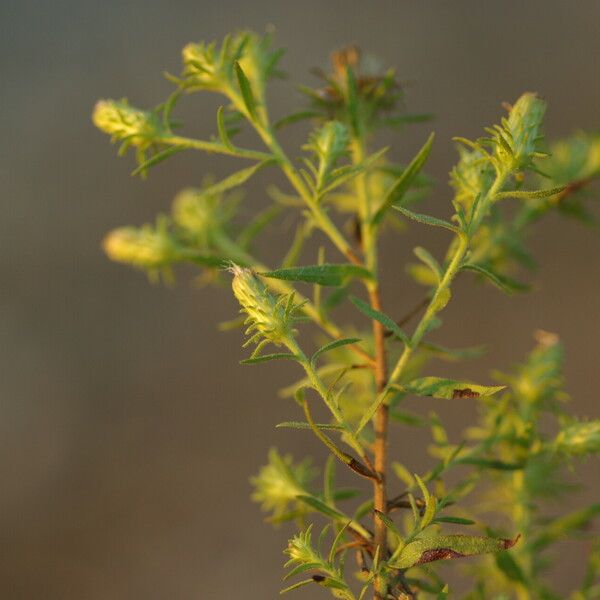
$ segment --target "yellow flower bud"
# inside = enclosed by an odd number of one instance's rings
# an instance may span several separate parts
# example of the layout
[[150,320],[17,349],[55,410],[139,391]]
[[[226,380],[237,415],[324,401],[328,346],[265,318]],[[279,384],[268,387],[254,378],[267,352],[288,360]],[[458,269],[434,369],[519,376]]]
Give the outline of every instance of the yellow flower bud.
[[157,269],[168,265],[182,258],[182,252],[170,235],[166,226],[159,223],[156,227],[146,225],[140,228],[132,227],[122,227],[109,232],[103,241],[102,245],[105,252],[111,260],[127,264],[143,269]]
[[189,188],[181,191],[173,201],[172,217],[175,224],[197,244],[204,248],[209,247],[211,234],[221,227],[224,221],[224,217],[221,204],[223,198],[205,194],[201,189]]
[[595,454],[600,453],[600,420],[586,422],[575,422],[559,433],[556,439],[556,445],[559,450],[571,455],[578,455]]
[[146,148],[165,132],[159,118],[155,113],[141,110],[130,106],[125,99],[117,101],[108,99],[98,101],[94,109],[92,117],[93,123],[102,131],[112,136],[113,140],[121,140],[130,145]]
[[276,344],[282,343],[291,335],[292,313],[290,303],[285,304],[286,297],[275,298],[268,290],[264,283],[257,277],[251,269],[242,268],[234,264],[230,269],[233,275],[232,288],[235,296],[240,304],[242,311],[248,315],[246,322],[249,326],[247,333],[255,331],[255,335],[248,341],[257,341],[261,337]]

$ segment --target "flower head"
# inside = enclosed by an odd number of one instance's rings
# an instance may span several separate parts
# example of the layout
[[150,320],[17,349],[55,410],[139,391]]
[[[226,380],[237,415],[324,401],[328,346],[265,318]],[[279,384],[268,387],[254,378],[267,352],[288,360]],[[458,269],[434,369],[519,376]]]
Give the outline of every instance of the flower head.
[[159,218],[155,226],[148,224],[138,228],[130,226],[115,229],[108,233],[104,239],[102,245],[105,252],[111,260],[127,264],[145,270],[154,271],[167,266],[184,258],[184,250],[177,242],[169,229],[167,219]]
[[255,332],[246,344],[257,342],[262,339],[276,344],[282,344],[292,336],[293,314],[298,307],[293,302],[293,296],[287,296],[283,295],[277,298],[270,293],[266,286],[252,270],[232,264],[230,271],[233,275],[232,287],[234,294],[241,306],[241,311],[247,314],[246,322],[249,326],[246,333]]
[[138,147],[143,150],[149,146],[165,133],[165,129],[157,113],[141,110],[129,105],[126,99],[118,100],[107,99],[98,101],[94,109],[92,117],[93,123],[102,131],[112,136],[113,140],[124,141],[125,148],[131,145]]

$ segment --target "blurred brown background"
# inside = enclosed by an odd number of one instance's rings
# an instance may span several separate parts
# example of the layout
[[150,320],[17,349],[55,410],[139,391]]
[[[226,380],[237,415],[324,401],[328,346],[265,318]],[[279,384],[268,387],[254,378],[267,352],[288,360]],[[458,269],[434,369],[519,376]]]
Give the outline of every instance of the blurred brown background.
[[[600,4],[593,0],[408,2],[404,1],[203,1],[157,2],[152,0],[20,2],[5,0],[0,5],[0,62],[2,70],[0,272],[1,281],[0,430],[0,598],[8,600],[276,599],[287,530],[271,531],[249,500],[248,476],[264,462],[269,446],[321,458],[321,449],[305,434],[273,430],[274,423],[294,417],[293,405],[277,397],[276,390],[296,374],[293,368],[240,367],[240,334],[219,334],[215,322],[232,318],[237,309],[228,290],[195,289],[187,272],[173,289],[150,286],[143,275],[109,263],[98,248],[104,232],[113,226],[152,220],[181,186],[196,184],[208,170],[220,176],[237,166],[233,160],[183,154],[154,170],[146,182],[130,178],[132,158],[122,159],[89,121],[96,98],[126,96],[135,104],[149,107],[163,100],[171,89],[160,72],[179,72],[179,50],[186,42],[219,38],[234,28],[276,26],[276,42],[288,49],[283,65],[295,81],[314,84],[309,68],[324,65],[331,49],[353,41],[397,68],[401,79],[415,82],[406,90],[409,110],[436,112],[436,123],[417,126],[391,138],[395,158],[407,161],[434,127],[438,139],[428,169],[439,185],[425,209],[448,214],[447,172],[455,158],[451,135],[478,136],[483,126],[497,121],[501,104],[526,90],[539,91],[549,102],[546,132],[552,138],[599,125]],[[537,327],[559,332],[567,348],[566,373],[576,412],[597,417],[600,262],[600,239],[595,231],[551,217],[538,229],[531,245],[540,262],[534,294],[511,299],[462,279],[437,339],[448,344],[491,344],[486,358],[457,368],[465,375],[485,381],[490,365],[508,367],[532,346],[531,333]],[[408,235],[387,242],[384,266],[386,309],[399,315],[419,297],[400,267],[417,242],[439,253],[447,240],[444,234],[415,226]],[[215,98],[195,96],[181,106],[189,130],[206,137],[215,130]],[[559,588],[568,589],[581,574],[581,546],[572,544],[559,564]],[[393,449],[414,470],[429,464],[423,447],[396,432]],[[303,102],[290,84],[276,83],[271,94],[275,115]],[[263,173],[250,188],[246,202],[264,203]],[[598,495],[597,462],[581,468],[596,488],[585,495],[588,500]],[[474,417],[469,413],[449,415],[456,428]],[[327,597],[319,589],[303,594],[303,598]],[[304,134],[296,127],[289,141],[298,143]],[[264,256],[271,260],[278,248],[266,247]]]

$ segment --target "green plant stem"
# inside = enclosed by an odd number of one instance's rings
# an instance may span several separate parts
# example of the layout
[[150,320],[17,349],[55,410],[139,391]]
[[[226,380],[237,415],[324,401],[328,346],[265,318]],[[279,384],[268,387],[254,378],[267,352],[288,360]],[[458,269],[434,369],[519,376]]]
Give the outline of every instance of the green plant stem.
[[343,427],[347,437],[349,445],[358,453],[360,457],[373,472],[375,470],[362,444],[345,420],[336,402],[332,397],[331,391],[329,391],[319,376],[311,361],[309,360],[293,338],[291,338],[285,342],[291,352],[295,354],[306,373],[311,385],[321,397],[337,423]]
[[[466,234],[462,232],[458,234],[458,241],[452,257],[436,290],[414,332],[409,345],[405,347],[391,374],[387,385],[382,394],[381,400],[385,405],[385,397],[391,386],[400,379],[410,358],[422,340],[440,309],[440,303],[444,294],[448,294],[452,283],[461,268],[463,260],[469,248],[469,240]],[[480,202],[479,209],[472,219],[475,229],[485,216],[490,204],[502,187],[509,174],[504,173],[497,176],[485,199]]]

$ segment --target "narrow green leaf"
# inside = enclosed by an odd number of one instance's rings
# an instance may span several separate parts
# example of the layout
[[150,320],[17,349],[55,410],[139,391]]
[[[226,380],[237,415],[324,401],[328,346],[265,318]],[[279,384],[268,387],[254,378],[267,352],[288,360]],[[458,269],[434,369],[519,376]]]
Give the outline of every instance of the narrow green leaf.
[[299,564],[289,572],[283,577],[283,582],[295,576],[306,572],[307,571],[315,569],[322,567],[322,562],[306,562],[308,563]]
[[342,513],[336,509],[333,508],[315,496],[307,495],[298,495],[295,499],[304,503],[324,515],[337,521],[348,521],[349,519]]
[[600,514],[600,503],[596,503],[582,509],[569,513],[551,521],[544,528],[540,528],[539,532],[530,544],[532,551],[538,551],[546,547],[559,539],[564,538],[576,532],[581,530]]
[[474,457],[463,457],[465,458],[460,458],[455,462],[458,464],[466,464],[480,467],[491,470],[512,471],[523,469],[525,465],[524,463],[510,463],[496,459],[490,459]]
[[416,213],[400,206],[391,206],[396,210],[408,218],[423,224],[445,228],[456,234],[461,234],[460,230],[450,222],[427,215]]
[[215,256],[205,255],[197,253],[190,253],[185,255],[185,260],[203,266],[207,267],[222,268],[229,264],[228,260],[221,257]]
[[[280,423],[275,426],[277,428],[285,428],[301,430],[310,430],[311,428],[310,424],[306,422],[298,421],[289,421]],[[344,430],[343,426],[337,424],[317,423],[315,425],[318,429],[328,431],[326,430],[337,431]]]
[[360,127],[360,122],[358,100],[358,93],[357,84],[354,72],[350,66],[346,66],[346,78],[347,100],[347,107],[350,118],[351,125],[354,132],[357,137],[361,136]]
[[447,399],[452,399],[475,398],[483,396],[490,396],[504,389],[506,386],[484,386],[472,383],[436,377],[422,377],[414,380],[401,386],[406,392],[419,396]]
[[362,340],[359,338],[343,338],[329,343],[317,350],[312,356],[310,360],[311,364],[314,365],[318,357],[327,352],[339,347],[346,346],[344,345],[356,344]]
[[360,163],[356,165],[345,165],[334,170],[330,175],[330,183],[322,189],[320,190],[320,194],[323,195],[330,192],[349,181],[353,178],[366,171],[371,165],[375,163],[387,152],[388,148],[385,147],[368,156]]
[[422,342],[420,348],[429,352],[433,355],[441,359],[451,362],[478,357],[485,353],[486,347],[484,346],[469,347],[460,349],[453,349],[429,342]]
[[363,414],[363,416],[356,429],[355,435],[358,435],[362,430],[371,420],[375,414],[380,405],[384,402],[388,394],[392,390],[384,390],[383,392],[379,393],[375,399],[372,403]]
[[368,514],[373,510],[373,499],[368,499],[361,504],[356,510],[354,516],[354,520],[359,522]]
[[344,284],[348,280],[352,278],[372,279],[372,274],[366,268],[351,264],[323,264],[310,266],[284,268],[264,273],[260,273],[261,276],[285,280],[312,283],[324,286],[339,286]]
[[526,584],[526,580],[522,570],[511,554],[506,552],[500,552],[494,556],[496,565],[509,580],[516,581],[523,584]]
[[240,186],[244,183],[260,170],[274,162],[274,158],[268,158],[252,166],[236,172],[219,182],[212,185],[207,188],[203,189],[203,193],[207,195],[217,195],[236,187]]
[[518,291],[526,291],[529,286],[493,272],[488,268],[478,264],[472,263],[467,263],[462,265],[461,269],[473,271],[486,277],[490,282],[501,290],[510,295]]
[[441,516],[435,518],[432,523],[436,524],[439,523],[447,523],[465,525],[472,525],[476,522],[470,519],[450,516]]
[[355,305],[357,309],[370,319],[378,321],[380,323],[400,339],[405,345],[410,346],[410,341],[408,337],[396,323],[394,320],[387,315],[379,311],[372,308],[369,304],[354,296],[350,296],[351,302]]
[[234,150],[234,147],[229,137],[226,126],[224,120],[224,107],[220,106],[217,112],[217,123],[220,141],[222,142],[224,146],[230,150]]
[[310,579],[303,580],[290,586],[286,588],[281,590],[280,593],[282,595],[286,593],[297,589],[311,583],[314,583],[314,580],[312,578]]
[[238,61],[235,61],[235,69],[238,83],[245,106],[250,116],[255,120],[257,116],[257,105],[250,83]]
[[389,564],[393,568],[404,569],[417,565],[426,564],[435,561],[453,559],[489,553],[494,553],[511,548],[517,542],[518,538],[514,540],[462,535],[443,535],[441,536],[419,538],[407,544],[396,557],[392,557]]
[[268,354],[242,360],[239,364],[255,364],[269,361],[274,360],[279,360],[286,359],[297,360],[297,358],[294,354],[286,353],[275,353],[273,354]]
[[449,586],[447,585],[446,585],[444,587],[439,593],[437,597],[437,600],[446,600],[448,597],[449,590]]
[[403,536],[391,518],[390,518],[382,512],[374,508],[374,512],[377,516],[384,524],[386,528],[399,538],[402,539]]
[[282,212],[282,207],[278,205],[271,205],[266,209],[258,213],[240,233],[237,239],[237,242],[242,248],[247,249],[252,241]]
[[335,478],[335,459],[332,455],[328,455],[326,462],[323,476],[324,482],[323,496],[325,501],[328,505],[334,506]]
[[424,427],[428,425],[428,421],[422,417],[413,413],[405,411],[390,411],[390,417],[396,421],[409,426]]
[[436,278],[438,285],[441,280],[442,276],[442,270],[439,264],[435,258],[424,248],[419,246],[414,248],[413,252],[432,272]]
[[424,165],[431,151],[432,146],[435,134],[433,132],[426,142],[404,171],[387,192],[381,206],[375,214],[372,220],[373,226],[380,223],[388,209],[392,206],[394,202],[399,202],[403,196],[412,184]]
[[435,515],[437,507],[437,501],[435,497],[431,496],[425,484],[417,474],[413,474],[423,495],[423,499],[425,503],[425,510],[422,517],[420,527],[423,529],[429,525],[433,519]]
[[526,200],[531,199],[542,199],[556,195],[564,191],[568,186],[563,185],[558,187],[542,190],[528,191],[522,190],[506,191],[497,193],[495,197],[496,200],[507,198],[513,198]]
[[150,158],[139,165],[130,175],[135,176],[141,174],[144,177],[148,169],[158,164],[173,155],[187,148],[180,146],[172,146],[164,150],[156,153]]
[[342,488],[334,491],[333,495],[333,499],[337,501],[341,501],[353,499],[361,494],[361,490],[356,489],[352,488]]
[[274,125],[274,129],[278,130],[289,125],[305,120],[318,117],[321,115],[316,111],[300,111],[291,114],[277,121]]
[[328,557],[328,564],[334,564],[335,556],[340,543],[342,540],[347,529],[350,524],[349,520],[340,530],[334,539]]

